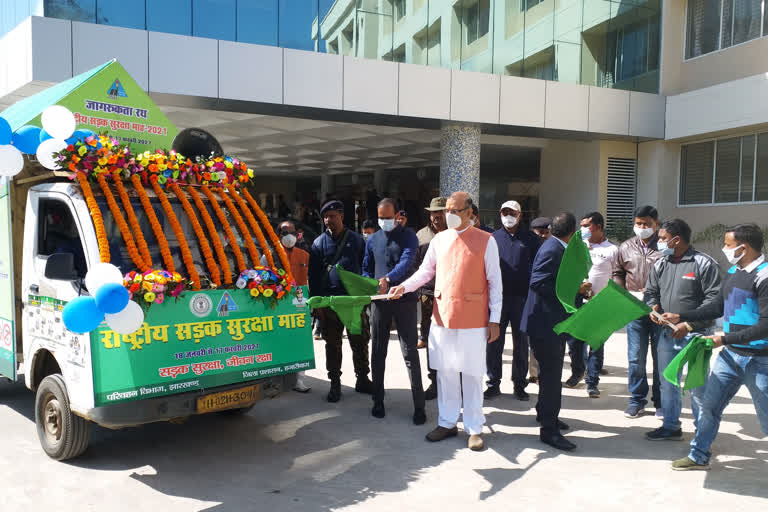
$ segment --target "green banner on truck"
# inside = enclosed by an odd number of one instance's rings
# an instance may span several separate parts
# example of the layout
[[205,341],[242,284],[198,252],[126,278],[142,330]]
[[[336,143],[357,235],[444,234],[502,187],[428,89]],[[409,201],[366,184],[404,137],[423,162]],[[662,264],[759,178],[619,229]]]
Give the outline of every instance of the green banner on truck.
[[12,251],[11,240],[9,178],[0,176],[0,374],[15,380],[16,374],[14,289]]
[[91,342],[95,405],[100,406],[121,402],[144,399],[250,381],[315,368],[309,308],[306,303],[307,289],[302,286],[297,296],[286,296],[273,307],[267,302],[251,297],[248,289],[188,291],[177,299],[169,298],[162,304],[153,304],[146,314],[143,327],[131,335],[119,335],[104,325],[91,333]]

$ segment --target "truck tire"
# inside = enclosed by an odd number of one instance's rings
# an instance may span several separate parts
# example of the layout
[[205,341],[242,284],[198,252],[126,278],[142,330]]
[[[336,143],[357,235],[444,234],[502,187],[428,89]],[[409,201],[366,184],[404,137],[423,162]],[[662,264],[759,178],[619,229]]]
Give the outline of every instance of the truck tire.
[[49,457],[61,461],[80,456],[86,449],[90,440],[91,426],[90,422],[72,413],[64,380],[60,374],[53,374],[44,378],[38,386],[35,403],[35,419],[38,435],[42,448]]

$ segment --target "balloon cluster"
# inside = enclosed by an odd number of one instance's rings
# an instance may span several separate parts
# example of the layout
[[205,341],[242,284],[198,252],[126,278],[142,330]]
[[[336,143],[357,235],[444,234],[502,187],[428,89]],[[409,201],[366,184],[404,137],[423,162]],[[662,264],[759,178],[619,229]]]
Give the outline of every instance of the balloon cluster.
[[75,130],[76,122],[72,112],[65,107],[58,105],[54,105],[45,109],[41,116],[42,129],[36,126],[26,125],[13,132],[8,122],[0,117],[0,176],[7,176],[11,177],[21,172],[24,166],[24,159],[22,154],[36,155],[38,162],[47,169],[56,170],[61,168],[61,158],[56,155],[70,145],[96,134],[89,130]]
[[95,330],[105,319],[108,326],[118,334],[131,334],[141,328],[144,321],[144,313],[142,309],[137,303],[130,300],[129,292],[123,284],[123,276],[118,267],[108,263],[99,263],[90,269],[86,275],[85,284],[91,296],[80,296],[69,302],[64,308],[62,314],[62,319],[66,328],[70,331],[83,334]]

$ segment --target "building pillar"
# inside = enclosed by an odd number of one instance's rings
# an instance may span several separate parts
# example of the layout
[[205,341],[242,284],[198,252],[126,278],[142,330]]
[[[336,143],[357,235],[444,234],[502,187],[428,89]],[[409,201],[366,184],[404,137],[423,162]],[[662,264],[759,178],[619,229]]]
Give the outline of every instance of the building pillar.
[[320,200],[321,205],[324,203],[328,194],[334,194],[334,176],[325,174],[321,175]]
[[480,136],[481,131],[479,125],[460,123],[444,123],[441,129],[440,182],[440,195],[447,197],[458,191],[464,191],[468,193],[475,204],[479,204],[480,149],[481,149]]
[[381,197],[387,196],[387,177],[386,170],[382,169],[374,169],[374,187],[377,194]]

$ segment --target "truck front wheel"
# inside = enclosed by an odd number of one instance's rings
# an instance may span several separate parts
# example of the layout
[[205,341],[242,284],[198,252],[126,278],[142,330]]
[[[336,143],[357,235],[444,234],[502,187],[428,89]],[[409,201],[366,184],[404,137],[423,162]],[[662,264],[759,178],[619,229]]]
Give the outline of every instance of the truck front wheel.
[[37,390],[35,408],[35,418],[38,435],[42,448],[48,456],[56,460],[67,460],[78,456],[86,450],[90,439],[91,423],[84,419],[72,413],[64,380],[60,374],[53,374],[44,378],[39,385]]

